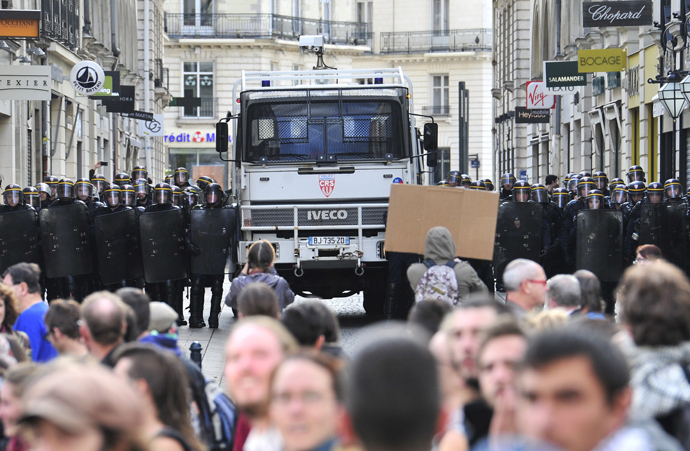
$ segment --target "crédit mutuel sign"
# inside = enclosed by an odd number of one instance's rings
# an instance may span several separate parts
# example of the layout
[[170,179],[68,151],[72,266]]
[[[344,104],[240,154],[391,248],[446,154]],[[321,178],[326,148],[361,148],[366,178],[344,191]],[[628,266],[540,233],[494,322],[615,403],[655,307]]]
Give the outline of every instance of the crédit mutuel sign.
[[653,9],[651,0],[643,1],[625,1],[603,2],[583,2],[583,27],[607,27],[630,26],[644,26],[653,24]]

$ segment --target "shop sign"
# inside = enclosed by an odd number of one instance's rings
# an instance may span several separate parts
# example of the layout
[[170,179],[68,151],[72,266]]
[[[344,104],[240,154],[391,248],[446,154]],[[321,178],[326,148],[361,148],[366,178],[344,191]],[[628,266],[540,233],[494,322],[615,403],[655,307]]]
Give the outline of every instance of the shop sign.
[[140,136],[154,137],[157,136],[165,136],[164,125],[164,114],[153,114],[153,120],[139,120],[139,132]]
[[[177,143],[175,144],[184,143],[198,145],[207,143],[211,144],[215,143],[216,139],[215,131],[208,131],[204,132],[200,131],[196,131],[195,133],[189,133],[183,132],[175,134],[164,135],[164,141],[170,144]],[[227,141],[232,142],[230,134]]]
[[101,66],[92,61],[81,61],[74,66],[70,73],[70,80],[72,85],[77,93],[83,95],[93,95],[103,88],[105,81],[105,75]]
[[637,26],[649,26],[653,25],[653,9],[651,0],[644,1],[583,2],[583,27],[602,27]]
[[627,57],[625,52],[621,49],[601,49],[597,50],[578,50],[578,71],[581,73],[612,72],[621,71],[627,69]]
[[524,107],[516,107],[515,114],[515,123],[517,124],[521,123],[526,124],[549,123],[550,117],[550,109],[528,109]]
[[2,65],[0,68],[0,99],[5,100],[26,100],[49,101],[51,98],[51,70],[50,66],[34,66]]
[[106,96],[101,98],[100,99],[105,106],[107,112],[120,113],[130,113],[134,112],[135,102],[135,86],[131,85],[121,85],[119,95],[118,97],[110,97]]
[[134,119],[146,121],[152,121],[154,118],[153,113],[135,110],[133,110],[135,111],[122,113],[122,116]]
[[526,109],[550,109],[555,107],[555,96],[551,95],[547,93],[545,83],[533,81],[534,82],[527,82],[526,86],[527,102]]
[[547,88],[571,87],[587,85],[587,75],[578,72],[578,61],[546,61],[544,64],[544,80]]
[[0,37],[5,38],[39,38],[39,22],[41,18],[41,10],[28,10],[2,9],[0,12]]

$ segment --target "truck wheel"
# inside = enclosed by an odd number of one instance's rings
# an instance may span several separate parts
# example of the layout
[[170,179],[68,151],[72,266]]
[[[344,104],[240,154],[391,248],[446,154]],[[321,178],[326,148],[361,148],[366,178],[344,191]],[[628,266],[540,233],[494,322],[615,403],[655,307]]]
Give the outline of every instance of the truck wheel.
[[372,288],[364,290],[363,295],[363,305],[364,309],[368,315],[382,315],[384,312],[384,305],[386,293],[385,287],[380,287]]

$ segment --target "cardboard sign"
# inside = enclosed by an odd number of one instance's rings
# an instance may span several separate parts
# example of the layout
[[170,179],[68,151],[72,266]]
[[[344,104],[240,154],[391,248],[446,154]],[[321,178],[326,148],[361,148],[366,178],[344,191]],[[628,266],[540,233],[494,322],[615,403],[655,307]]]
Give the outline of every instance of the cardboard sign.
[[453,236],[456,248],[456,257],[492,260],[493,254],[499,197],[499,193],[454,188],[397,184],[392,184],[388,212],[385,247],[387,251],[424,254],[426,235],[431,228],[441,226],[448,228]]

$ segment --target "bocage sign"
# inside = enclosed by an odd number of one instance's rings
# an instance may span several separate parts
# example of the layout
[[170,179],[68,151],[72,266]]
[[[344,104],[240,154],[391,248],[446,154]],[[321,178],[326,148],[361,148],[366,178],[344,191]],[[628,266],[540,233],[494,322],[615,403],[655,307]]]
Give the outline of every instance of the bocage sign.
[[578,72],[578,65],[577,61],[546,61],[544,64],[544,79],[547,88],[557,88],[579,86],[587,86],[587,76]]
[[651,0],[643,1],[626,1],[604,2],[583,2],[583,27],[607,27],[630,26],[651,26],[653,23],[653,8]]
[[609,72],[617,72],[627,69],[627,57],[625,52],[621,49],[601,49],[597,50],[578,50],[578,73]]
[[99,92],[104,87],[105,79],[105,75],[101,66],[92,61],[81,61],[74,66],[70,73],[70,80],[72,85],[77,93],[83,95],[93,95]]

